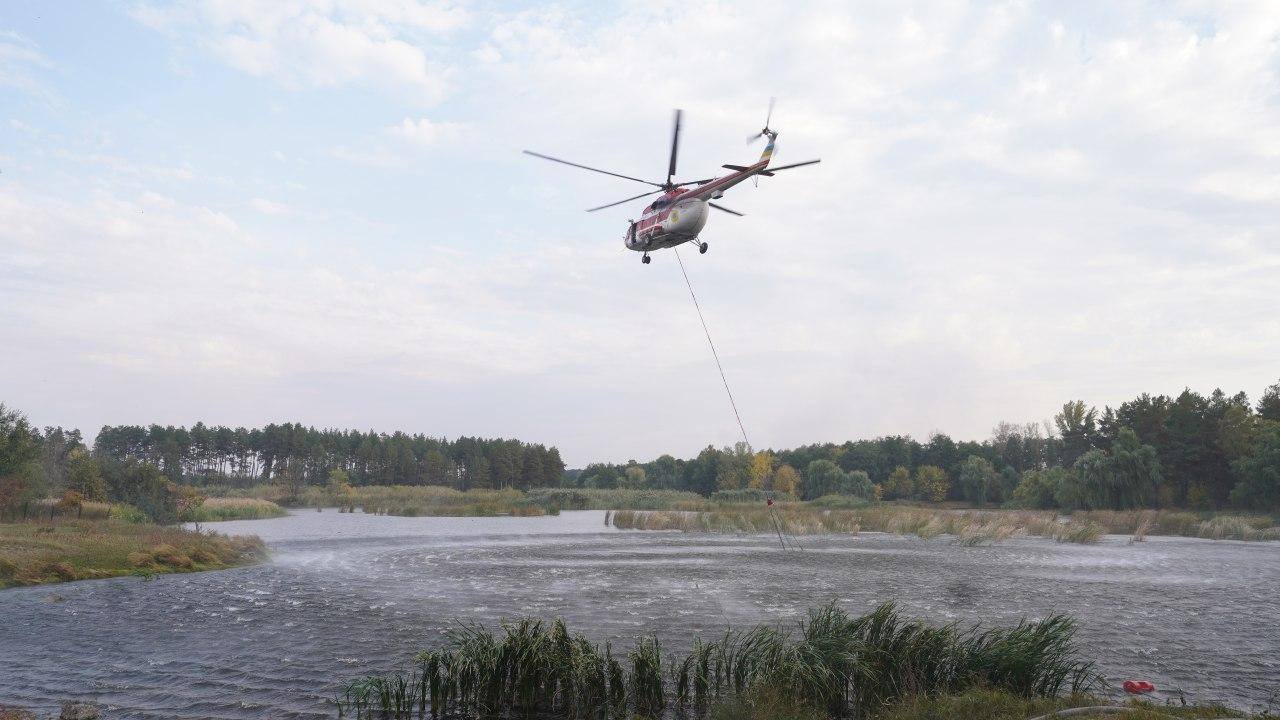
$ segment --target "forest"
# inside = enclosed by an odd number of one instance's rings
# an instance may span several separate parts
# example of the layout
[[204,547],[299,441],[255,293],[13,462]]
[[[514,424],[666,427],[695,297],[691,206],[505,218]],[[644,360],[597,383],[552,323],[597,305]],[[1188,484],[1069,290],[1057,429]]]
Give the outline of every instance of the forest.
[[1049,422],[1021,424],[999,422],[985,441],[958,441],[940,432],[923,442],[903,435],[753,452],[743,444],[721,449],[709,446],[689,460],[665,455],[646,463],[596,464],[566,472],[566,485],[594,488],[654,488],[688,490],[703,494],[753,489],[811,499],[833,494],[875,499],[900,499],[1044,509],[1124,509],[1146,507],[1173,507],[1207,510],[1227,508],[1280,512],[1280,383],[1268,386],[1255,406],[1243,392],[1228,396],[1219,389],[1206,396],[1188,389],[1176,396],[1143,394],[1116,407],[1098,409],[1078,400],[1065,403]]

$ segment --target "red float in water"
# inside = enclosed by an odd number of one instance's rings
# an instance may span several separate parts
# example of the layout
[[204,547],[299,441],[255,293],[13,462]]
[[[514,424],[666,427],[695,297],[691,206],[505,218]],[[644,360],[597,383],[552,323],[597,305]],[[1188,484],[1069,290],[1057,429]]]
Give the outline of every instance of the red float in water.
[[1126,680],[1123,684],[1123,689],[1130,694],[1146,694],[1152,692],[1156,689],[1153,683],[1143,680]]
[[773,499],[771,498],[769,498],[766,500],[767,506],[771,506],[773,503]]

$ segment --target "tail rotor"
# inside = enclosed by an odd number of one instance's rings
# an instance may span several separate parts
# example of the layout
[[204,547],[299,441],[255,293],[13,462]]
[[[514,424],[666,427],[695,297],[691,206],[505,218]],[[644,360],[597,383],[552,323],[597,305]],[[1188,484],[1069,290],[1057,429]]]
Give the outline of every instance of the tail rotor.
[[777,133],[769,128],[769,124],[776,100],[776,97],[771,97],[769,102],[766,121],[762,130],[748,137],[747,143],[751,144],[761,137],[768,137],[772,138],[776,137]]

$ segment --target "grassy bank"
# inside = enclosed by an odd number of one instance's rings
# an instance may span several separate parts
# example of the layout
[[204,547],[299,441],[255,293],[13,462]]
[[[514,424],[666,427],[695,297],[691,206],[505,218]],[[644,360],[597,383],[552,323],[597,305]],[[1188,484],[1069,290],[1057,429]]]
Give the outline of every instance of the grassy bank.
[[643,638],[625,652],[570,633],[561,621],[524,620],[505,624],[499,632],[471,625],[450,632],[445,648],[423,652],[410,672],[369,677],[349,683],[339,701],[340,714],[357,718],[449,716],[657,717],[670,710],[696,717],[742,717],[724,713],[735,705],[758,703],[785,710],[791,718],[862,718],[910,697],[955,694],[982,687],[1023,697],[1055,697],[1087,691],[1099,681],[1090,664],[1076,654],[1073,621],[1061,616],[990,630],[954,625],[936,626],[902,617],[890,603],[856,617],[833,605],[809,611],[807,619],[791,630],[762,625],[746,630],[729,630],[713,640],[695,639],[691,652],[665,655],[656,638]]
[[130,575],[223,569],[259,561],[265,557],[265,548],[258,537],[229,537],[211,532],[199,533],[175,527],[164,527],[109,519],[93,520],[61,520],[53,524],[30,522],[0,524],[0,587],[6,587]]
[[284,516],[288,512],[276,503],[266,500],[251,498],[207,498],[198,506],[185,510],[180,519],[189,522],[208,522],[232,520],[266,519]]
[[556,505],[564,510],[702,510],[713,506],[713,502],[704,496],[691,492],[672,490],[637,489],[537,488],[529,491],[529,496],[537,501]]

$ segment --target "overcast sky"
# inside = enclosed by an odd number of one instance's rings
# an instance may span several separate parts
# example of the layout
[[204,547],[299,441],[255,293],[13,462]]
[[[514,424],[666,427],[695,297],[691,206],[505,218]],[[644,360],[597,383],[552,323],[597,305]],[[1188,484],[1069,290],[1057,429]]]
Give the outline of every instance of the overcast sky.
[[588,215],[582,209],[639,193],[644,187],[521,156],[523,147],[661,180],[673,107],[687,110],[679,176],[692,180],[759,155],[743,142],[776,94],[777,163],[822,157],[823,163],[734,188],[721,202],[747,216],[714,215],[703,234],[711,252],[684,255],[754,445],[776,447],[902,433],[984,439],[997,421],[1044,421],[1069,398],[1110,405],[1142,392],[1246,390],[1254,400],[1280,372],[1280,5],[1265,2],[682,2],[422,3],[406,0],[193,0],[179,3],[14,1],[0,6],[0,399],[40,424],[81,427],[90,438],[102,424],[305,424],[445,435],[507,436],[558,445],[569,464],[694,453],[739,435],[674,255],[664,250],[646,267],[621,239],[643,201]]

